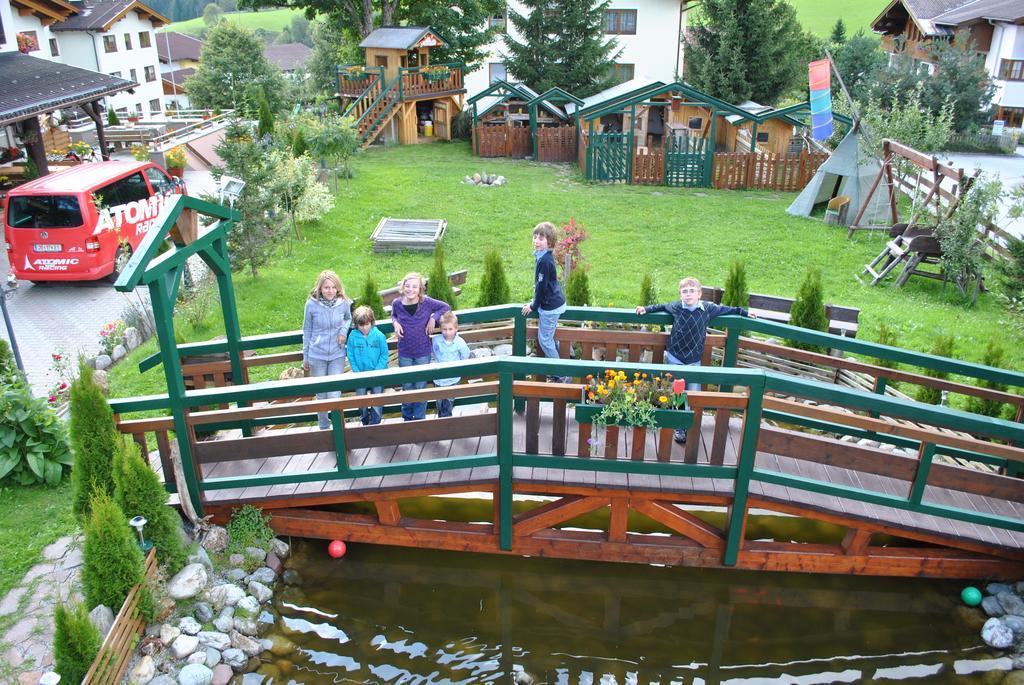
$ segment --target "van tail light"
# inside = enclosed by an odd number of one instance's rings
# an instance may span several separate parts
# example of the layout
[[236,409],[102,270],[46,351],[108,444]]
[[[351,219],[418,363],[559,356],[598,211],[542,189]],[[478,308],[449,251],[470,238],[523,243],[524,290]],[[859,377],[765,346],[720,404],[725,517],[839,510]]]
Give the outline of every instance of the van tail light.
[[89,252],[98,252],[100,249],[100,241],[93,239],[91,240],[87,240],[85,244],[86,250]]

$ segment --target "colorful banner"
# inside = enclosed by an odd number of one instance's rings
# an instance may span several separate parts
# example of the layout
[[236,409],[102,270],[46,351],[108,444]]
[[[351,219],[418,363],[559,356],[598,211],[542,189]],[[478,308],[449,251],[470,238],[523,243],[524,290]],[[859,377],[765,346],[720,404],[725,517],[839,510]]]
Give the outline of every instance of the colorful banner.
[[832,135],[833,127],[830,75],[830,63],[828,59],[811,62],[809,66],[809,82],[812,137],[816,140],[825,140]]

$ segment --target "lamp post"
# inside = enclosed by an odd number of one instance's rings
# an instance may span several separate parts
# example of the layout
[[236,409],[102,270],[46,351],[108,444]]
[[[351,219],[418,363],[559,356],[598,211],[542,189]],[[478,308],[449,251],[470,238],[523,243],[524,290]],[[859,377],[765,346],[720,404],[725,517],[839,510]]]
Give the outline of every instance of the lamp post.
[[153,543],[150,541],[145,539],[143,535],[143,529],[147,522],[146,518],[140,515],[136,515],[129,522],[130,526],[136,529],[139,537],[139,546],[143,553],[147,553],[153,547]]
[[[27,377],[20,354],[9,312],[6,305],[6,300],[9,293],[13,292],[13,287],[9,288],[0,284],[0,313],[3,317],[15,362],[23,378],[27,381]],[[12,279],[8,279],[16,286],[17,282]]]

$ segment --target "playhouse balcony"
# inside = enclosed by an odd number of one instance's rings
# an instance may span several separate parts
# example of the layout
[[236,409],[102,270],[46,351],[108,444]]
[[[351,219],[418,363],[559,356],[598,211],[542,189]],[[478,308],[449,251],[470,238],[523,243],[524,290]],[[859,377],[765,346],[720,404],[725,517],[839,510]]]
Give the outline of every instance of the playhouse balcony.
[[465,93],[463,78],[462,63],[452,63],[433,64],[416,67],[400,67],[401,88],[401,96],[403,100],[414,100],[435,97],[439,95],[444,95]]
[[377,85],[384,77],[384,68],[359,65],[343,65],[337,68],[338,86],[338,95],[344,98],[358,98],[373,86]]

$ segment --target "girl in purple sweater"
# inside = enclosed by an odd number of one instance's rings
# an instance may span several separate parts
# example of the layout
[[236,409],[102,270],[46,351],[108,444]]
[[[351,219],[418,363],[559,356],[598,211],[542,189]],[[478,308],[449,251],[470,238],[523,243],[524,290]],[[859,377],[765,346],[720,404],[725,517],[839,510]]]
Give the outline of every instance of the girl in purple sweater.
[[[452,309],[448,304],[426,296],[423,277],[418,273],[413,272],[406,275],[400,283],[401,295],[392,302],[392,320],[395,334],[398,339],[398,360],[400,368],[431,363],[431,335],[435,329],[435,324],[442,314]],[[425,415],[426,402],[402,403],[402,416],[404,421],[424,419]],[[421,389],[427,386],[425,380],[413,383],[403,383],[402,390]]]

